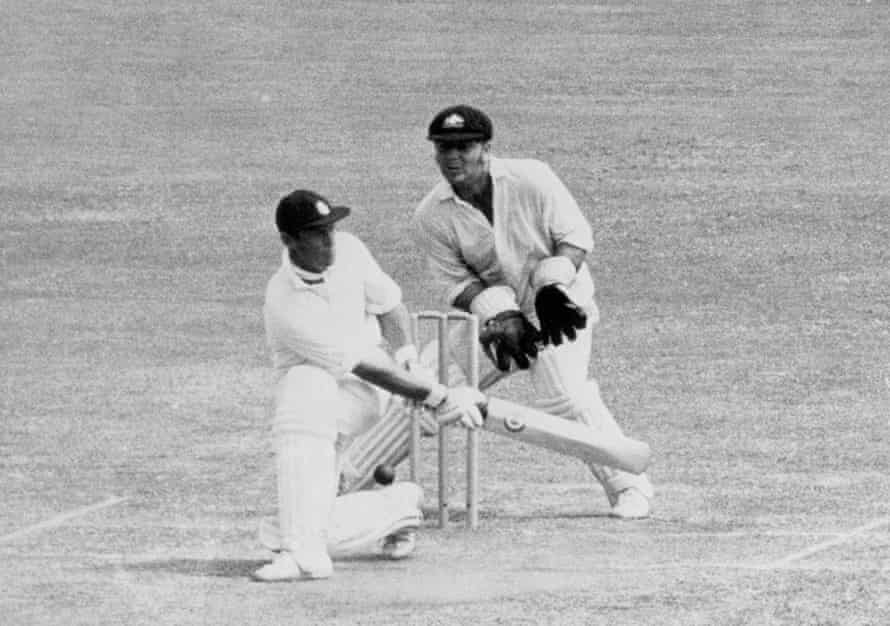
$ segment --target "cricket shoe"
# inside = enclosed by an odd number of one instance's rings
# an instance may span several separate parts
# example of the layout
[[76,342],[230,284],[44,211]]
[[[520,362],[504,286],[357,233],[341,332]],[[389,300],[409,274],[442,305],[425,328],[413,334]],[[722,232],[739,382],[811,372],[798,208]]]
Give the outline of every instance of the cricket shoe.
[[392,560],[400,560],[408,557],[412,555],[416,548],[416,530],[403,530],[389,535],[384,540],[381,549],[381,554],[385,557]]
[[295,556],[293,552],[287,551],[278,552],[272,562],[256,570],[252,575],[252,579],[258,582],[288,582],[300,580],[325,579],[331,577],[333,573],[333,565],[329,556],[324,550],[318,549],[314,550],[301,550],[299,557]]
[[338,499],[335,508],[332,523],[328,537],[328,548],[333,558],[351,556],[361,553],[376,553],[391,559],[405,558],[413,552],[416,544],[415,532],[422,526],[423,518],[422,510],[423,492],[420,486],[411,482],[397,482],[385,487],[353,493]]
[[641,519],[650,517],[650,500],[642,491],[634,487],[630,487],[618,493],[615,504],[611,507],[610,516],[613,517],[627,520],[634,519]]

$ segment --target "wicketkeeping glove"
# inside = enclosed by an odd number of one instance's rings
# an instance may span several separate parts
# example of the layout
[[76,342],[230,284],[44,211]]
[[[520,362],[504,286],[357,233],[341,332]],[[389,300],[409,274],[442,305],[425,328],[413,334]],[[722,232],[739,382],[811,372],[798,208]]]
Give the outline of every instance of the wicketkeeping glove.
[[552,284],[541,287],[536,294],[535,307],[541,328],[541,338],[545,344],[561,345],[563,334],[571,342],[577,337],[576,330],[585,328],[587,316],[583,309],[573,302],[563,290],[557,284]]
[[496,366],[500,371],[509,371],[513,360],[520,369],[527,369],[531,366],[529,358],[537,357],[540,338],[538,331],[519,310],[501,312],[486,323],[484,328],[480,335],[480,342],[486,355]]

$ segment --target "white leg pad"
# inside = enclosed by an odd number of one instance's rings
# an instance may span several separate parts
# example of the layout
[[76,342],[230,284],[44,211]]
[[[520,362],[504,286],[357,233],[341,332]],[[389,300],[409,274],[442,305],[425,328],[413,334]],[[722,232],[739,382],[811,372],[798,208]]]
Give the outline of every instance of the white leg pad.
[[[336,498],[327,535],[327,549],[332,558],[358,554],[379,552],[383,539],[397,532],[415,530],[422,525],[422,490],[418,485],[408,482],[400,482],[384,488],[361,491]],[[259,538],[262,545],[271,550],[276,551],[283,549],[283,540],[274,518],[265,518],[260,522]]]
[[[385,464],[394,468],[408,457],[410,449],[411,426],[410,415],[412,408],[409,401],[397,396],[393,396],[383,417],[369,429],[352,440],[341,455],[340,464],[341,479],[340,490],[343,494],[374,486],[373,474],[378,465]],[[419,410],[421,432],[432,433],[437,432],[437,423],[431,411]]]
[[[373,473],[377,466],[385,464],[394,468],[408,457],[410,450],[410,403],[403,398],[392,397],[382,418],[367,430],[348,441],[341,455],[340,464],[341,479],[340,492],[345,493],[374,487]],[[450,331],[451,351],[447,374],[448,386],[466,384],[467,378],[455,356],[472,348],[466,344],[466,333],[461,324],[456,324]],[[434,340],[424,345],[419,356],[421,371],[431,379],[438,379],[436,372],[438,365],[438,341]],[[426,436],[435,435],[438,431],[438,425],[432,411],[419,410],[421,433]]]
[[292,552],[297,563],[303,568],[300,556],[302,550],[315,555],[326,546],[328,530],[337,484],[335,451],[333,442],[319,437],[285,433],[276,436],[276,454],[278,509],[278,525],[281,536],[281,549]]
[[273,426],[273,439],[275,451],[278,507],[278,526],[281,537],[281,548],[291,553],[299,568],[311,576],[318,570],[330,570],[330,562],[326,550],[326,536],[337,485],[336,458],[335,445],[338,421],[343,413],[343,404],[337,382],[328,372],[314,366],[297,366],[290,369],[282,378],[276,390],[276,405]]
[[[621,433],[621,429],[611,412],[603,401],[596,380],[586,378],[586,373],[577,364],[578,372],[569,368],[562,362],[557,349],[549,348],[541,352],[535,367],[535,386],[542,399],[534,403],[535,407],[554,415],[586,424],[593,430],[610,433]],[[621,491],[633,487],[651,499],[655,493],[646,474],[636,475],[610,467],[596,464],[588,464],[590,471],[606,492],[610,505],[614,506]],[[569,355],[572,359],[587,354],[580,350],[578,355]]]

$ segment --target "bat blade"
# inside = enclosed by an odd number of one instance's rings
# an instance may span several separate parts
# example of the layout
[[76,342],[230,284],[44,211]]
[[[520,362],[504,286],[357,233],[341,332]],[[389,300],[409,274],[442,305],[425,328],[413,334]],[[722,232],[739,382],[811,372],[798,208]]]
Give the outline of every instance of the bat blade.
[[636,474],[644,472],[651,461],[651,449],[647,443],[622,435],[600,433],[583,424],[560,418],[520,404],[489,396],[485,409],[485,430],[562,454],[578,458],[586,462],[614,467]]

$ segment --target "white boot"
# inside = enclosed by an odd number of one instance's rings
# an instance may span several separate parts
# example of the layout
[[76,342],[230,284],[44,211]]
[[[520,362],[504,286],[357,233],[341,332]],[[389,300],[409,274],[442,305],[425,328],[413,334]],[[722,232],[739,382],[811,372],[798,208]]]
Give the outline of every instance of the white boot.
[[282,551],[277,554],[273,561],[257,570],[252,574],[252,578],[259,582],[286,582],[299,580],[322,579],[329,578],[333,573],[333,564],[326,551],[315,550],[311,553],[303,550],[298,557],[291,551]]
[[392,560],[400,560],[408,557],[412,555],[416,548],[416,531],[403,531],[390,535],[385,538],[381,551],[383,556]]
[[635,487],[631,487],[617,493],[616,502],[612,507],[610,512],[610,516],[621,519],[639,519],[648,518],[651,513],[651,508],[650,499],[640,490]]

